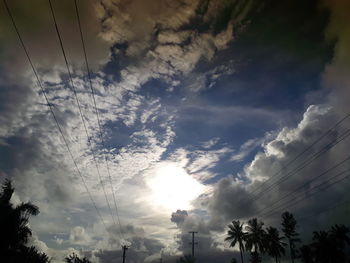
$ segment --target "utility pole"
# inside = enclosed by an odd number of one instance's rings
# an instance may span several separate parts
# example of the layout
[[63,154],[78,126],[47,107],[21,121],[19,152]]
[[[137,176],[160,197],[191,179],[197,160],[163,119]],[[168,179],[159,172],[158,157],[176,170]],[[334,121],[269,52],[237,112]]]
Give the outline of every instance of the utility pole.
[[191,231],[188,233],[192,234],[192,242],[189,243],[192,245],[192,256],[194,259],[194,245],[199,243],[195,242],[194,241],[195,234],[196,234],[199,232]]
[[126,251],[129,247],[125,245],[122,246],[123,252],[123,263],[125,263],[126,253]]

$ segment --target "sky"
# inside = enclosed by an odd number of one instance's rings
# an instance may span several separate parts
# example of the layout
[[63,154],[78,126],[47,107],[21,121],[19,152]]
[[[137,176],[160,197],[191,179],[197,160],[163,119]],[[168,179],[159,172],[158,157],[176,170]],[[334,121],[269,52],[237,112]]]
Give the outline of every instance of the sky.
[[174,262],[177,257],[191,253],[189,231],[197,231],[196,256],[200,262],[228,262],[237,252],[237,248],[230,248],[224,241],[227,224],[236,219],[244,221],[256,216],[268,226],[280,227],[280,214],[287,210],[295,214],[303,240],[308,241],[312,230],[325,229],[334,223],[349,223],[349,142],[350,50],[350,2],[346,0],[248,0],[95,0],[77,1],[86,54],[90,70],[89,79],[73,0],[51,1],[69,68],[68,73],[48,1],[44,0],[21,1],[13,0],[8,5],[43,88],[40,88],[3,3],[0,8],[0,177],[12,179],[16,190],[12,200],[14,204],[30,201],[39,206],[40,214],[29,221],[34,234],[30,242],[52,257],[52,263],[61,262],[66,255],[73,252],[89,258],[94,262],[108,263],[121,261],[121,245],[130,245],[127,255],[127,262],[158,262],[161,256],[164,262]]

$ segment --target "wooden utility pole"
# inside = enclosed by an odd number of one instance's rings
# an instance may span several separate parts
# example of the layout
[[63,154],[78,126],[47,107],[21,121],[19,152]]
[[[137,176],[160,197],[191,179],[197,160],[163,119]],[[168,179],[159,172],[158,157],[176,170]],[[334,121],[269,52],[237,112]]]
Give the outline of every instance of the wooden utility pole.
[[126,251],[129,247],[125,245],[122,246],[123,252],[123,263],[125,263],[126,255]]
[[194,241],[195,234],[196,234],[199,232],[191,231],[188,233],[192,234],[192,242],[189,243],[192,245],[192,256],[194,259],[194,245],[199,243],[195,242]]

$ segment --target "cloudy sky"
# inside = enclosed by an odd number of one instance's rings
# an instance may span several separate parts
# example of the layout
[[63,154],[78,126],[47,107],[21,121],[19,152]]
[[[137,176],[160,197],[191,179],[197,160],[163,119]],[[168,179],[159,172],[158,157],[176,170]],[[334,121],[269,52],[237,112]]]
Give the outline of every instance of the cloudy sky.
[[0,177],[12,179],[16,190],[13,202],[31,201],[39,206],[41,213],[30,222],[34,234],[32,242],[58,262],[73,251],[89,257],[93,262],[107,263],[121,261],[121,245],[129,244],[128,262],[158,262],[161,254],[165,262],[172,262],[180,255],[190,253],[188,231],[198,231],[196,253],[201,262],[229,261],[236,252],[223,242],[227,224],[234,219],[246,220],[256,216],[268,225],[279,226],[280,214],[286,210],[293,212],[299,222],[299,230],[306,241],[311,230],[323,229],[331,224],[349,222],[350,163],[349,159],[350,111],[348,102],[350,94],[350,23],[348,14],[350,2],[346,0],[262,0],[95,0],[77,1],[90,75],[87,70],[76,13],[75,1],[71,0],[51,0],[53,10],[69,67],[68,73],[48,0],[11,0],[8,5],[43,89],[39,85],[22,47],[4,4],[0,7]]

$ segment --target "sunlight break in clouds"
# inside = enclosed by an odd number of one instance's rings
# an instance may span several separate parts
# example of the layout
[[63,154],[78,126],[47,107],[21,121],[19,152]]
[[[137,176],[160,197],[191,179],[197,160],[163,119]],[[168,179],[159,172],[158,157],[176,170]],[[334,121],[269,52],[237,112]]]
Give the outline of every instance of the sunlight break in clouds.
[[161,206],[170,211],[173,211],[177,209],[191,209],[191,201],[197,197],[203,192],[205,187],[196,180],[186,173],[184,169],[180,167],[175,164],[168,164],[159,168],[156,172],[155,176],[148,181],[148,185],[152,190],[154,203]]

